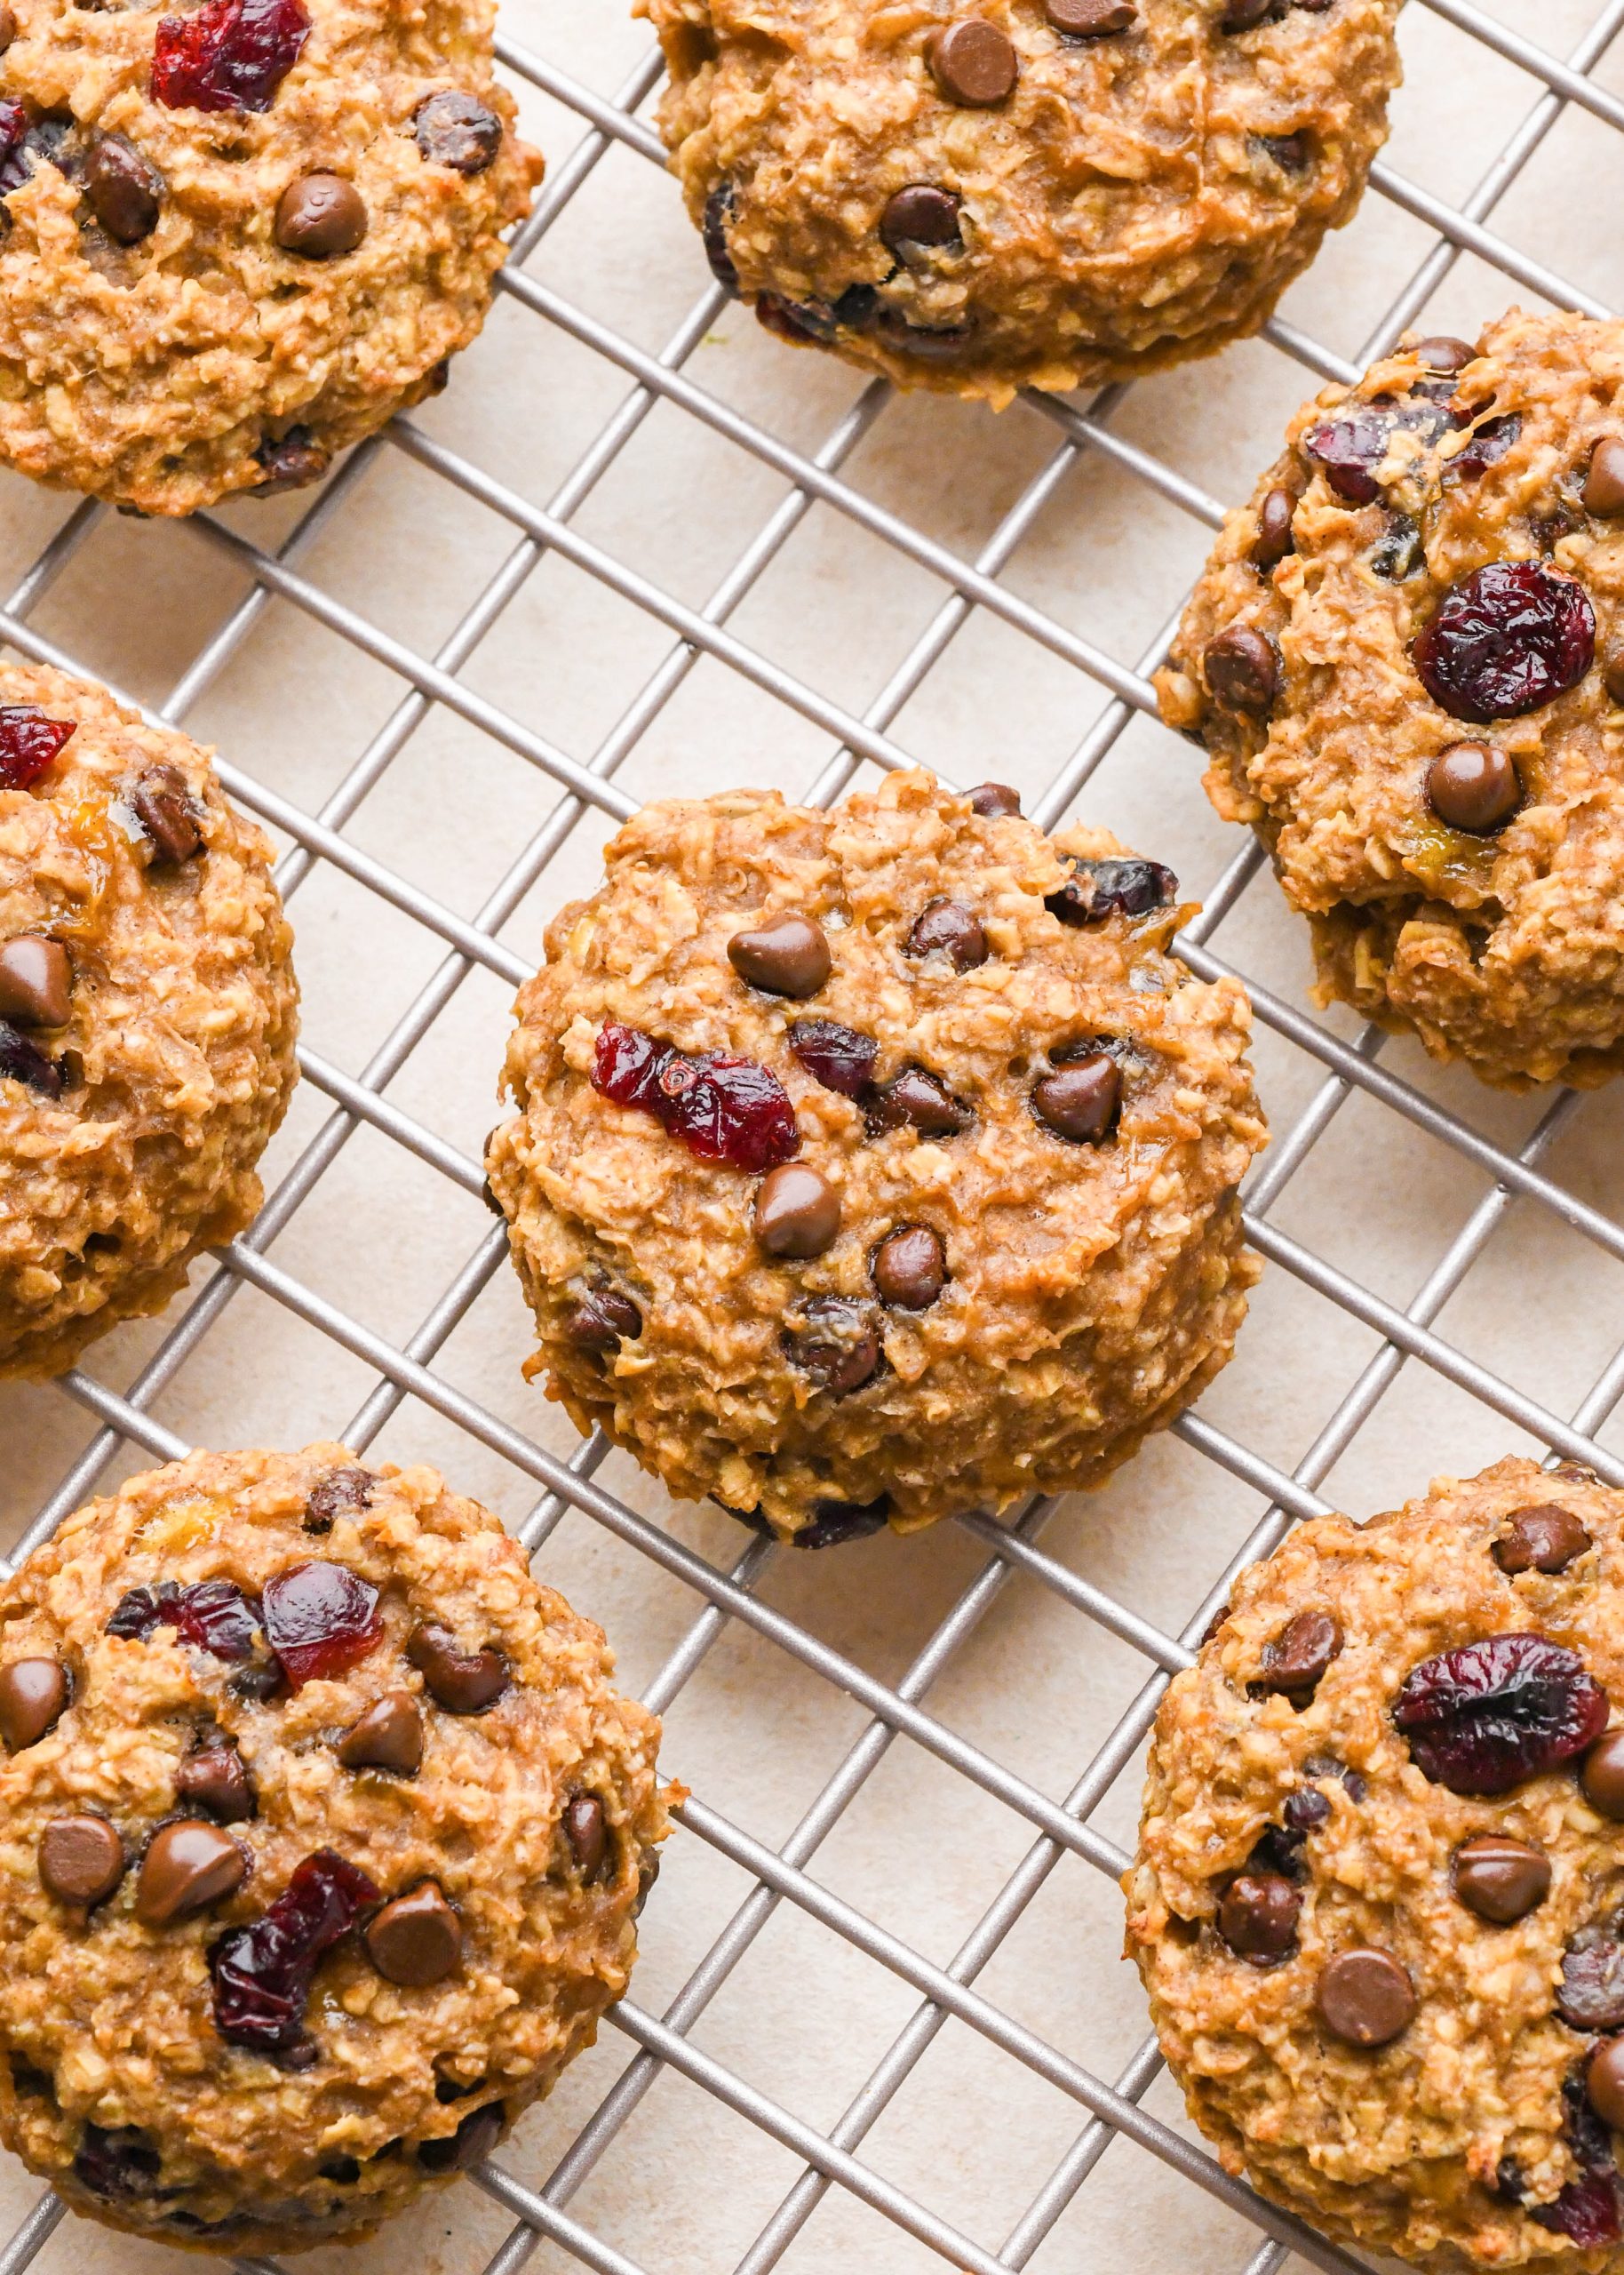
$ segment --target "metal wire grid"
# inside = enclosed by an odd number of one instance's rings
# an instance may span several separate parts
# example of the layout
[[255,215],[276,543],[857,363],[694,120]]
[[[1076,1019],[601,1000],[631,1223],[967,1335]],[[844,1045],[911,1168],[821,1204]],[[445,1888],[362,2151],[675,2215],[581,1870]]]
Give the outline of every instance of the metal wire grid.
[[[534,1553],[570,1507],[583,1512],[693,1591],[704,1606],[644,1695],[657,1711],[670,1705],[731,1620],[743,1623],[859,1703],[872,1717],[787,1840],[771,1850],[699,1795],[681,1806],[681,1827],[753,1876],[752,1889],[663,2016],[624,2000],[609,2017],[639,2050],[539,2188],[488,2163],[476,2180],[515,2220],[486,2275],[515,2275],[545,2237],[600,2275],[643,2275],[635,2263],[570,2215],[569,2203],[662,2070],[685,2077],[793,2152],[805,2167],[738,2264],[738,2275],[767,2275],[832,2187],[845,2189],[957,2268],[999,2275],[1024,2268],[1119,2132],[1253,2223],[1263,2235],[1246,2275],[1272,2275],[1292,2250],[1318,2268],[1357,2275],[1359,2263],[1262,2201],[1138,2104],[1159,2066],[1151,2039],[1108,2084],[976,1991],[975,1980],[1067,1853],[1115,1878],[1127,1858],[1090,1823],[1237,1570],[1325,1506],[1315,1489],[1413,1357],[1546,1444],[1624,1484],[1624,1463],[1594,1440],[1624,1390],[1623,1347],[1566,1420],[1435,1334],[1431,1326],[1517,1197],[1530,1200],[1613,1257],[1624,1257],[1624,1229],[1547,1176],[1542,1162],[1580,1101],[1558,1093],[1518,1152],[1500,1146],[1381,1066],[1375,1030],[1350,1043],[1253,982],[1257,1017],[1326,1069],[1321,1087],[1249,1184],[1246,1222],[1254,1247],[1381,1338],[1290,1475],[1192,1412],[1174,1425],[1185,1442],[1262,1497],[1263,1515],[1178,1637],[1169,1635],[1043,1552],[1038,1539],[1053,1505],[1036,1501],[1013,1524],[962,1517],[988,1558],[898,1682],[888,1685],[759,1599],[755,1587],[777,1549],[758,1539],[724,1573],[597,1486],[601,1438],[562,1463],[433,1370],[435,1355],[504,1258],[505,1234],[492,1225],[407,1341],[396,1346],[273,1264],[267,1252],[360,1126],[370,1125],[472,1193],[481,1168],[389,1100],[387,1088],[475,965],[517,983],[529,970],[497,937],[589,805],[622,817],[635,809],[613,776],[702,657],[717,659],[824,730],[836,746],[805,794],[831,802],[863,762],[910,763],[888,730],[975,608],[993,612],[1110,690],[1111,700],[1031,810],[1048,827],[1064,813],[1135,713],[1154,709],[1147,676],[1164,655],[1171,623],[1129,667],[1006,589],[999,578],[1081,451],[1101,452],[1209,526],[1222,509],[1195,484],[1111,429],[1123,388],[1105,388],[1087,407],[1032,398],[1060,435],[1055,449],[974,561],[965,561],[845,483],[840,469],[880,415],[890,391],[873,382],[809,458],[695,385],[682,369],[725,303],[708,290],[657,356],[647,354],[540,283],[523,265],[615,142],[659,164],[658,143],[638,113],[659,78],[652,51],[611,100],[507,40],[505,66],[577,113],[585,126],[518,237],[501,289],[628,376],[629,388],[544,510],[403,419],[353,454],[275,554],[206,516],[194,525],[252,579],[248,595],[197,654],[157,716],[179,723],[279,596],[391,670],[406,691],[318,813],[307,814],[228,763],[219,769],[230,794],[292,841],[278,875],[289,896],[324,861],[443,939],[445,960],[356,1077],[302,1047],[302,1074],[335,1109],[242,1238],[225,1249],[125,1394],[76,1369],[60,1386],[103,1425],[14,1547],[16,1562],[91,1492],[124,1442],[166,1460],[187,1449],[150,1410],[243,1284],[257,1288],[364,1362],[377,1382],[342,1435],[363,1451],[405,1399],[418,1399],[536,1481],[544,1494],[518,1531]],[[823,2133],[700,2050],[688,2034],[780,1904],[795,1905],[919,1992],[920,2004],[839,2122]],[[1074,2143],[999,2247],[968,2237],[860,2157],[862,2142],[951,2016],[1071,2097],[1087,2115]],[[818,1883],[807,1867],[898,1735],[904,1735],[1028,1822],[1033,1844],[949,1965],[941,1968]],[[924,1702],[1015,1571],[1023,1572],[1144,1656],[1143,1688],[1059,1803],[959,1736]],[[1486,1171],[1491,1185],[1409,1305],[1397,1307],[1277,1228],[1269,1212],[1343,1103],[1357,1089]],[[435,705],[445,706],[545,770],[566,793],[474,918],[466,920],[346,840],[344,826]],[[417,654],[302,575],[299,558],[390,446],[481,500],[520,531],[511,552],[437,654]],[[731,634],[728,621],[817,500],[933,572],[948,594],[864,714],[854,715]],[[657,403],[671,403],[789,479],[789,491],[698,611],[673,598],[574,531],[571,519]],[[473,690],[459,674],[548,552],[564,558],[668,628],[673,643],[585,765]],[[1357,358],[1365,363],[1415,318],[1464,250],[1553,303],[1604,314],[1596,303],[1493,233],[1486,219],[1570,102],[1624,128],[1624,104],[1588,76],[1624,22],[1624,0],[1610,0],[1566,61],[1548,54],[1463,0],[1424,4],[1520,68],[1540,86],[1517,128],[1459,211],[1380,164],[1372,186],[1437,234]],[[82,668],[32,627],[30,614],[101,517],[90,502],[69,515],[0,609],[0,635],[34,659]],[[1252,846],[1236,856],[1178,945],[1185,962],[1208,978],[1231,969],[1211,943],[1260,866]],[[48,2194],[0,2251],[0,2275],[26,2268],[65,2215]],[[1278,319],[1268,336],[1314,375],[1349,376],[1354,367]]]

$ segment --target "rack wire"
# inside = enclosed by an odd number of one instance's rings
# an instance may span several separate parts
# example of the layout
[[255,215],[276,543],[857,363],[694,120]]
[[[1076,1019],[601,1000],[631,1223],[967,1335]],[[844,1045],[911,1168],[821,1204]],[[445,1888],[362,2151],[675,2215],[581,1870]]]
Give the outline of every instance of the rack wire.
[[[1362,2263],[1253,2195],[1186,2129],[1143,2106],[1159,2063],[1150,2038],[1108,2080],[979,1984],[1055,1872],[1079,1868],[1117,1878],[1128,1859],[1096,1821],[1134,1760],[1160,1697],[1242,1567],[1325,1505],[1318,1489],[1414,1361],[1534,1442],[1624,1484],[1624,1457],[1597,1440],[1624,1389],[1622,1346],[1567,1415],[1437,1327],[1513,1209],[1530,1209],[1608,1263],[1624,1258],[1624,1228],[1552,1160],[1594,1105],[1561,1091],[1511,1138],[1464,1091],[1381,1062],[1382,1037],[1313,1016],[1247,973],[1260,1029],[1318,1073],[1246,1190],[1248,1237],[1274,1269],[1364,1329],[1368,1351],[1290,1468],[1197,1409],[1175,1425],[1179,1440],[1255,1504],[1247,1531],[1174,1633],[1041,1545],[1055,1505],[958,1520],[977,1551],[972,1577],[902,1673],[888,1678],[769,1600],[764,1583],[787,1553],[756,1539],[725,1569],[597,1480],[609,1448],[593,1439],[565,1461],[435,1362],[505,1257],[502,1228],[488,1224],[414,1328],[395,1340],[276,1261],[272,1251],[358,1130],[370,1130],[470,1196],[481,1192],[481,1165],[389,1093],[474,971],[517,984],[530,968],[503,935],[586,818],[630,815],[639,801],[616,778],[702,663],[731,674],[812,730],[822,754],[803,794],[832,802],[863,768],[912,763],[896,724],[970,622],[992,619],[1104,696],[1077,746],[1027,809],[1046,827],[1067,816],[1151,696],[1174,619],[1131,664],[1025,596],[1007,574],[1077,466],[1104,462],[1209,529],[1222,509],[1197,481],[1122,431],[1123,387],[1081,402],[1034,397],[1015,414],[1053,428],[1050,451],[973,554],[959,552],[870,495],[849,468],[894,400],[884,382],[861,387],[816,449],[805,449],[691,376],[689,366],[729,305],[708,286],[654,354],[548,281],[552,235],[605,161],[656,167],[662,155],[646,113],[660,76],[652,48],[612,94],[506,36],[500,60],[518,87],[575,122],[499,283],[511,308],[568,335],[601,370],[607,415],[545,506],[409,418],[353,453],[273,549],[229,515],[190,524],[247,589],[199,645],[155,716],[183,722],[282,603],[384,672],[394,706],[318,810],[307,811],[242,764],[221,761],[225,786],[285,842],[279,882],[290,898],[325,867],[442,944],[442,960],[356,1074],[306,1042],[302,1076],[332,1109],[277,1179],[254,1226],[211,1258],[131,1379],[115,1388],[91,1358],[49,1394],[97,1425],[13,1544],[13,1565],[131,1453],[174,1459],[187,1443],[162,1417],[166,1397],[242,1290],[252,1289],[361,1364],[371,1386],[340,1436],[363,1452],[404,1406],[434,1417],[542,1490],[518,1531],[536,1553],[572,1511],[603,1529],[691,1606],[683,1632],[644,1690],[650,1706],[670,1710],[726,1633],[744,1632],[863,1710],[859,1731],[784,1840],[760,1840],[702,1787],[681,1805],[678,1834],[740,1871],[749,1889],[660,2015],[629,1997],[609,2015],[630,2058],[561,2150],[544,2114],[529,2120],[552,2166],[537,2185],[493,2160],[474,2179],[513,2222],[487,2275],[515,2275],[543,2243],[601,2275],[654,2275],[569,2207],[662,2078],[682,2079],[789,2155],[795,2175],[735,2266],[761,2275],[795,2251],[833,2193],[876,2215],[870,2263],[1015,2275],[1058,2235],[1044,2266],[1097,2266],[1066,2216],[1113,2143],[1129,2143],[1258,2231],[1246,2275],[1273,2275],[1288,2259],[1349,2275]],[[1624,100],[1594,76],[1624,21],[1624,0],[1611,0],[1564,59],[1466,0],[1423,0],[1431,13],[1521,74],[1532,99],[1470,194],[1453,204],[1383,159],[1370,194],[1424,226],[1429,238],[1351,360],[1278,316],[1266,336],[1308,384],[1350,375],[1420,318],[1463,256],[1544,301],[1603,314],[1602,303],[1494,229],[1493,215],[1559,121],[1575,113],[1624,129]],[[818,2125],[699,2044],[696,2026],[784,1906],[828,1931],[918,2000],[837,2120]],[[1012,1814],[1031,1843],[949,1960],[935,1960],[816,1874],[816,1855],[900,1739]],[[1075,2107],[1076,2135],[999,2241],[969,2234],[864,2146],[951,2020]],[[1136,1692],[1060,1799],[963,1733],[932,1699],[1014,1577],[1046,1592],[1143,1663]],[[515,754],[558,789],[558,800],[481,906],[466,916],[348,834],[370,794],[437,712]],[[1352,1100],[1453,1156],[1479,1194],[1413,1296],[1397,1302],[1281,1226],[1276,1204]],[[428,654],[340,598],[307,569],[386,453],[398,452],[506,524],[510,547],[449,637]],[[871,702],[856,712],[735,628],[744,604],[816,507],[930,579],[935,608]],[[582,533],[580,511],[656,410],[692,421],[784,484],[776,506],[698,606]],[[480,690],[473,667],[549,557],[567,563],[667,636],[609,731],[582,761]],[[41,605],[104,517],[91,502],[68,512],[0,610],[0,636],[27,658],[90,671],[38,627]],[[1206,978],[1239,969],[1226,950],[1262,862],[1250,844],[1214,881],[1177,950]],[[28,2267],[66,2215],[47,2194],[0,2251],[0,2275]],[[693,2264],[716,2264],[698,2203]],[[785,398],[802,382],[803,362],[782,352]]]

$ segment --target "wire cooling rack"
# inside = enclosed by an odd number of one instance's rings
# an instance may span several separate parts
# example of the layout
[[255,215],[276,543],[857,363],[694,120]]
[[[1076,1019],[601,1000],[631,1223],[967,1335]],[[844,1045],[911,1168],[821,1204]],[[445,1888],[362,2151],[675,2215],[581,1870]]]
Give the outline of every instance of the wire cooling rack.
[[[227,747],[226,786],[276,834],[306,969],[375,979],[346,945],[388,927],[411,983],[354,1074],[329,1052],[319,991],[306,1023],[300,1108],[271,1157],[265,1209],[155,1328],[122,1330],[59,1385],[0,1401],[17,1558],[122,1470],[182,1454],[189,1381],[222,1348],[240,1379],[292,1371],[283,1434],[418,1449],[498,1503],[533,1500],[516,1529],[553,1571],[569,1530],[619,1605],[658,1642],[641,1691],[669,1720],[668,1766],[690,1780],[637,1983],[599,2047],[458,2200],[483,2213],[397,2229],[377,2259],[511,2275],[539,2250],[610,2275],[677,2267],[1016,2270],[1160,2267],[1176,2247],[1204,2269],[1359,2266],[1225,2175],[1186,2126],[1140,2019],[1126,2058],[1080,2059],[1091,2004],[1122,2000],[1113,1890],[1131,1845],[1141,1747],[1159,1696],[1241,1567],[1313,1513],[1332,1468],[1381,1494],[1421,1488],[1439,1445],[1482,1458],[1530,1442],[1624,1483],[1624,1456],[1604,1441],[1624,1378],[1606,1331],[1623,1247],[1606,1097],[1508,1102],[1302,1002],[1303,949],[1259,863],[1206,817],[1188,751],[1144,723],[1177,599],[1222,513],[1209,475],[1239,495],[1309,386],[1350,374],[1414,322],[1469,331],[1515,296],[1605,314],[1604,298],[1547,264],[1587,258],[1586,214],[1614,196],[1624,101],[1604,77],[1624,0],[1586,24],[1530,10],[1537,37],[1460,0],[1420,0],[1404,20],[1410,86],[1364,210],[1254,347],[1152,383],[991,413],[917,402],[769,343],[707,283],[648,119],[658,58],[623,26],[619,49],[577,6],[501,53],[550,156],[550,176],[448,403],[505,358],[503,383],[463,431],[434,404],[354,453],[315,499],[141,531],[9,484],[12,529],[49,530],[0,612],[15,651],[104,677],[160,603],[182,667],[148,707],[207,732],[209,700],[230,682],[249,709],[287,704],[308,654],[359,672],[378,721],[322,798],[288,795],[298,765]],[[1203,978],[1245,970],[1275,1142],[1246,1190],[1249,1237],[1271,1266],[1230,1373],[1100,1499],[804,1559],[666,1504],[599,1440],[576,1449],[515,1375],[522,1344],[500,1229],[479,1215],[478,1138],[492,1060],[435,1057],[482,979],[495,1009],[534,966],[540,918],[593,873],[601,836],[646,794],[772,777],[827,802],[860,772],[928,756],[960,780],[1015,772],[1004,731],[1027,687],[1046,721],[1084,721],[1080,740],[1016,774],[1040,824],[1106,807],[1112,754],[1179,808],[1207,890],[1179,952]],[[339,1268],[360,1233],[322,1199],[343,1162],[364,1145],[409,1177],[393,1248],[452,1258],[391,1326]],[[368,607],[369,557],[418,545],[469,507],[490,536],[476,587],[432,642],[409,610]],[[465,914],[418,856],[460,838],[493,752],[542,793],[529,833]],[[570,687],[526,676],[527,609],[543,569],[576,572],[550,604],[619,693],[607,725]],[[792,623],[833,587],[858,597],[889,658],[875,695]],[[774,1796],[771,1698],[783,1687],[835,1734],[808,1800]],[[1022,1683],[1055,1678],[1103,1680],[1081,1760],[1021,1728]],[[895,1813],[894,1901],[854,1901],[840,1845],[874,1791]],[[969,1912],[933,1910],[942,1824],[971,1826],[997,1870],[968,1874]],[[532,448],[558,357],[575,372],[566,472],[543,484]],[[1216,1510],[1205,1558],[1169,1565],[1149,1508],[1174,1497]],[[838,2059],[833,2092],[784,2043],[800,1968]],[[677,507],[593,518],[617,474],[640,492],[674,449],[686,475]],[[930,2159],[893,2128],[933,2062],[952,2049]],[[1020,1936],[1058,1888],[1069,1967],[1025,1980]],[[74,580],[98,544],[139,546],[139,570],[92,610]],[[1150,525],[1178,571],[1124,663]],[[676,1967],[661,1952],[663,1907],[693,1857],[699,1929]],[[825,1618],[860,1571],[865,1593],[918,1591],[927,1617]],[[0,2249],[0,2275],[28,2266],[65,2217],[46,2195]],[[998,458],[995,509],[980,527],[953,512],[975,454]],[[1081,555],[1103,545],[1118,563],[1079,622],[1064,595]],[[1379,1225],[1398,1187],[1444,1241],[1383,1246]],[[907,503],[873,444],[887,419],[906,425]],[[455,1354],[485,1301],[503,1304],[498,1338]],[[702,1743],[684,1711],[711,1681],[723,1688]],[[368,825],[402,777],[414,800],[397,826]],[[1429,158],[1476,170],[1464,188],[1429,188]],[[662,2133],[663,2098],[688,2087],[689,2130]],[[589,532],[653,528],[646,554]],[[325,1406],[354,1379],[364,1392],[346,1422]],[[752,611],[788,575],[789,617]],[[1336,1220],[1308,1173],[1322,1164],[1343,1209]],[[770,1949],[788,1999],[749,1970]],[[320,717],[329,740],[357,716],[341,702]],[[412,511],[379,514],[406,472]],[[683,311],[651,347],[650,310]],[[601,92],[604,52],[630,74]]]

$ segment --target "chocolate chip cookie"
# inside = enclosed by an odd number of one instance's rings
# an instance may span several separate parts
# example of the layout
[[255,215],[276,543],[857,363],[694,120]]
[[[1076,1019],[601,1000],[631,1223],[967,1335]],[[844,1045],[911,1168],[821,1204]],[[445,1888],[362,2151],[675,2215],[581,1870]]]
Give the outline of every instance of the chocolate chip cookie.
[[898,380],[1003,403],[1022,385],[1056,390],[1122,378],[1206,353],[1259,328],[1284,288],[1357,206],[1399,73],[1392,31],[1397,0],[930,0],[880,7],[796,0],[641,0],[657,28],[671,78],[659,122],[714,273],[784,339],[824,347]]
[[255,1165],[283,1113],[295,1078],[296,987],[290,962],[291,935],[272,875],[269,844],[225,802],[205,753],[179,733],[147,726],[100,690],[45,668],[0,666],[0,1376],[60,1373],[90,1339],[120,1320],[161,1311],[203,1248],[231,1237],[251,1219],[262,1196]]
[[1624,1884],[1619,1872],[1624,1767],[1624,1497],[1580,1467],[1506,1459],[1471,1480],[1438,1479],[1423,1497],[1361,1527],[1339,1517],[1306,1525],[1238,1582],[1224,1620],[1163,1700],[1151,1746],[1138,1860],[1127,1878],[1127,1946],[1147,1984],[1161,2045],[1195,2119],[1235,2172],[1333,2237],[1436,2271],[1624,2267],[1620,2152],[1624,2125]]
[[254,2253],[354,2236],[486,2153],[594,2035],[599,2015],[625,1986],[665,1815],[655,1768],[658,1723],[611,1688],[612,1659],[600,1632],[530,1577],[519,1544],[429,1468],[363,1465],[337,1444],[297,1453],[195,1454],[81,1510],[0,1589],[0,1806],[6,1834],[0,1870],[0,2137],[79,2209],[117,2227],[204,2250]]
[[1310,917],[1321,1001],[1340,997],[1387,1026],[1414,1031],[1437,1058],[1463,1058],[1489,1082],[1600,1084],[1624,1066],[1624,323],[1513,312],[1472,344],[1447,338],[1412,341],[1349,388],[1328,388],[1292,421],[1286,451],[1225,526],[1158,682],[1165,718],[1207,747],[1206,790],[1220,812],[1259,832],[1290,901]]
[[645,808],[608,847],[606,885],[553,920],[543,970],[520,994],[506,1078],[519,1112],[492,1135],[487,1166],[541,1340],[530,1364],[584,1431],[596,1423],[681,1497],[712,1497],[747,1522],[810,1547],[1103,1480],[1150,1430],[1168,1421],[1227,1360],[1255,1267],[1241,1242],[1237,1185],[1265,1136],[1245,1055],[1250,1009],[1238,985],[1198,985],[1166,951],[1180,914],[1174,876],[1094,831],[1047,839],[996,784],[961,797],[913,771],[822,812],[750,790]]
[[0,460],[43,481],[86,491],[154,515],[183,515],[239,490],[270,493],[320,479],[333,455],[441,384],[444,360],[477,334],[504,251],[499,232],[523,214],[541,164],[513,135],[512,100],[491,78],[492,7],[483,0],[414,11],[375,0],[210,0],[179,15],[155,7],[80,7],[67,0],[13,0],[0,34]]

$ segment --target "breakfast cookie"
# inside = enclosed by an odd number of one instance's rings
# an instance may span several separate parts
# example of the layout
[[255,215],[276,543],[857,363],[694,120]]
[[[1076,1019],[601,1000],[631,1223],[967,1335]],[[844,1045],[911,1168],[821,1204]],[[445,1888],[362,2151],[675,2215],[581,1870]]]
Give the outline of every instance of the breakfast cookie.
[[1379,363],[1352,388],[1328,388],[1292,421],[1286,451],[1226,524],[1158,682],[1164,716],[1208,749],[1207,793],[1224,817],[1250,823],[1269,848],[1288,898],[1310,916],[1322,1002],[1338,996],[1387,1026],[1414,1030],[1435,1056],[1464,1058],[1490,1082],[1598,1084],[1624,1067],[1624,323],[1515,312],[1489,328],[1477,348],[1447,338],[1416,342]]
[[659,123],[715,274],[784,339],[823,345],[897,380],[1004,403],[1023,385],[1056,390],[1125,378],[1206,353],[1260,328],[1286,284],[1312,259],[1325,230],[1349,220],[1386,131],[1386,100],[1400,77],[1392,29],[1398,0],[917,0],[878,7],[798,0],[640,0],[659,32],[670,77]]
[[1050,843],[999,785],[961,797],[913,771],[824,812],[752,790],[646,807],[607,848],[607,884],[553,920],[542,970],[521,993],[505,1077],[520,1112],[492,1135],[487,1166],[541,1338],[530,1364],[584,1431],[596,1424],[681,1497],[712,1497],[745,1521],[808,1547],[1101,1481],[1226,1362],[1256,1265],[1242,1246],[1238,1185],[1265,1135],[1245,1056],[1250,1008],[1238,984],[1198,984],[1166,951],[1180,917],[1174,877],[1100,833],[1075,829]]
[[1624,2142],[1623,1728],[1608,1726],[1624,1705],[1624,1497],[1574,1464],[1549,1472],[1519,1457],[1469,1480],[1438,1479],[1425,1497],[1362,1527],[1339,1517],[1307,1524],[1238,1581],[1222,1623],[1162,1701],[1151,1746],[1138,1860],[1127,1877],[1127,1948],[1145,1979],[1162,2048],[1197,2124],[1218,2144],[1225,2167],[1331,2235],[1430,2270],[1624,2270],[1618,2153]]
[[11,0],[0,32],[0,464],[155,515],[185,515],[236,491],[272,492],[320,479],[333,455],[441,384],[444,360],[477,334],[505,250],[498,233],[525,212],[541,163],[513,133],[513,104],[491,77],[491,0],[449,0],[426,11],[371,0],[206,0],[187,12],[49,0]]
[[658,1722],[611,1688],[612,1657],[599,1630],[530,1577],[520,1545],[427,1467],[362,1466],[338,1444],[298,1453],[195,1454],[82,1509],[1,1588],[0,1941],[0,2136],[77,2209],[132,2231],[210,2251],[261,2252],[363,2233],[432,2183],[480,2160],[595,2034],[598,2016],[625,1987],[665,1813],[655,1768]]
[[291,938],[272,877],[267,841],[226,803],[204,753],[178,732],[147,726],[100,690],[44,667],[0,666],[0,1377],[60,1373],[91,1338],[121,1320],[161,1311],[203,1248],[230,1238],[252,1218],[262,1195],[255,1163],[283,1115],[295,1077],[296,987],[289,960]]

